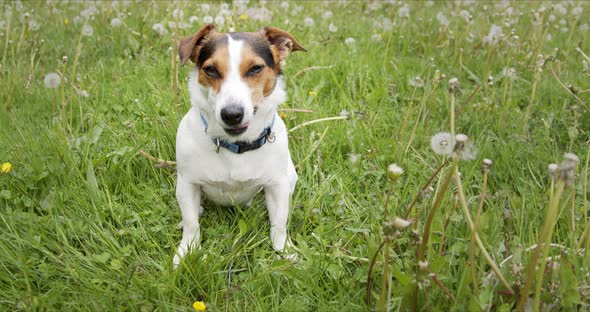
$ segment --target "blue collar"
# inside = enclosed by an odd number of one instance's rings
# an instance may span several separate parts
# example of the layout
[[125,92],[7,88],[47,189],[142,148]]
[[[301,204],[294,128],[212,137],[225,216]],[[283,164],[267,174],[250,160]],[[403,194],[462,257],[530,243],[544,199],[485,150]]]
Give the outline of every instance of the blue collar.
[[[264,129],[258,138],[252,141],[243,141],[229,142],[222,140],[219,138],[211,138],[212,142],[217,146],[217,152],[218,154],[221,146],[232,152],[237,154],[241,154],[250,151],[255,150],[259,148],[268,142],[270,143],[274,142],[275,138],[274,134],[272,132],[272,127],[274,123],[275,117],[273,114],[273,118],[269,126]],[[205,133],[207,133],[208,128],[208,124],[206,119],[200,111],[200,117],[205,127]]]

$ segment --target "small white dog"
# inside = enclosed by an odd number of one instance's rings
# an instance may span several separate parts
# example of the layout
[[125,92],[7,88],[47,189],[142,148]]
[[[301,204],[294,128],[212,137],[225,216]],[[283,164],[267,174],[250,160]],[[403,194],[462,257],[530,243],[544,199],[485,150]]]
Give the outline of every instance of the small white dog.
[[267,27],[257,32],[225,33],[217,32],[211,23],[193,35],[182,39],[179,44],[179,56],[183,66],[189,59],[197,65],[190,73],[188,86],[192,107],[182,120],[178,128],[176,146],[177,170],[178,174],[176,195],[182,213],[183,236],[173,261],[175,268],[187,253],[199,245],[200,235],[199,219],[202,195],[221,205],[250,204],[257,192],[264,190],[271,228],[270,235],[274,250],[283,252],[287,237],[286,230],[290,198],[298,178],[289,152],[286,127],[277,113],[277,106],[286,100],[285,85],[282,76],[281,63],[292,51],[306,51],[290,34],[277,28]]

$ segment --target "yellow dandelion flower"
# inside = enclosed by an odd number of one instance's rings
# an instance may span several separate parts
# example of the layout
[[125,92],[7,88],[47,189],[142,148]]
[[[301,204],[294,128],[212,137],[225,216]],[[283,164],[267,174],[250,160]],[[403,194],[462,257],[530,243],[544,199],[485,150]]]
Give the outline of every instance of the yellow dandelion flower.
[[12,168],[12,164],[8,162],[6,162],[2,164],[0,168],[0,172],[4,173],[8,173],[10,172]]
[[242,14],[239,16],[240,20],[245,21],[248,19],[248,15],[246,14]]
[[204,302],[200,301],[195,301],[192,306],[196,312],[204,312],[206,310],[206,306]]
[[278,113],[280,118],[283,120],[288,116],[284,113],[285,112],[280,111]]
[[66,27],[69,23],[69,22],[68,18],[65,18],[63,22]]
[[311,96],[316,96],[317,94],[317,92],[315,91],[309,91],[308,95]]

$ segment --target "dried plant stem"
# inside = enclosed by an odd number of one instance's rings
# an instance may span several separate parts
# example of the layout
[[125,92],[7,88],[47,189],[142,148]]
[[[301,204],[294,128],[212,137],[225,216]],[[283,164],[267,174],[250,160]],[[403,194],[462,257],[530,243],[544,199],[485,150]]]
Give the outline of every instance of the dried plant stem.
[[431,278],[435,283],[435,284],[439,286],[451,300],[456,301],[456,298],[449,290],[438,278],[435,273],[430,272],[429,275]]
[[315,111],[307,109],[288,108],[287,108],[283,108],[278,110],[278,111],[283,112],[295,112],[308,113],[312,113]]
[[578,103],[587,109],[588,109],[588,107],[585,102],[581,99],[574,93],[564,83],[559,79],[552,66],[551,65],[550,70],[554,78],[559,84],[565,90],[578,101]]
[[367,277],[367,303],[370,307],[371,299],[371,281],[372,283],[371,277],[374,266],[376,262],[376,258],[377,258],[382,248],[385,246],[386,242],[387,241],[383,240],[378,247],[378,248],[372,258],[369,267],[369,269]]
[[7,55],[9,48],[8,50],[10,39],[10,29],[11,23],[10,25],[11,20],[9,17],[6,21],[6,29],[5,34],[6,34],[4,47],[4,51],[2,60],[2,64],[6,64],[6,59]]
[[334,65],[330,65],[332,66],[314,66],[305,68],[296,73],[293,77],[294,78],[308,71],[322,69],[330,69],[334,67]]
[[450,162],[452,158],[447,158],[437,169],[431,176],[429,179],[416,195],[406,211],[403,218],[407,219],[413,208],[423,193],[428,187],[443,168]]
[[[544,224],[538,240],[537,247],[535,249],[527,267],[526,279],[524,289],[521,290],[520,297],[516,310],[519,311],[524,311],[524,307],[527,300],[529,292],[535,279],[535,273],[538,261],[542,250],[545,250],[544,257],[546,257],[546,251],[548,246],[547,242],[550,242],[551,237],[558,213],[559,201],[563,193],[565,186],[565,182],[561,180],[557,182],[556,189],[552,196],[548,207]],[[542,270],[538,270],[538,275],[539,282],[541,282]],[[538,297],[535,295],[535,303]]]
[[305,122],[290,129],[289,130],[288,132],[290,133],[303,127],[308,125],[320,122],[327,121],[336,120],[347,119],[350,117],[346,116],[339,116],[335,117],[330,117],[317,119]]
[[[177,28],[173,33],[172,44],[171,59],[172,65],[171,86],[175,101],[175,107],[176,113],[179,113],[179,105],[178,78],[178,66],[177,53],[178,55],[177,48]],[[178,26],[178,21],[177,24]]]
[[139,150],[139,153],[146,158],[154,162],[163,167],[176,166],[177,163],[174,161],[169,161],[157,158],[147,153],[143,150]]
[[[78,39],[75,56],[74,55],[74,60],[72,64],[72,70],[71,75],[72,81],[75,81],[76,80],[76,76],[77,66],[81,52],[82,46],[82,32],[80,32]],[[86,26],[86,25],[87,24],[83,25]],[[82,29],[84,28],[83,26]]]
[[456,184],[457,190],[459,196],[460,202],[464,211],[468,224],[471,230],[475,237],[476,242],[482,254],[500,281],[509,292],[512,296],[515,293],[504,277],[496,264],[487,252],[478,234],[474,231],[475,227],[474,223],[468,208],[462,186],[461,178],[458,172],[457,168],[455,168],[454,176]]
[[474,231],[472,233],[470,253],[471,271],[474,290],[477,297],[479,294],[479,287],[477,281],[476,267],[475,254],[475,233],[477,233],[481,214],[487,191],[487,181],[488,171],[484,170],[483,176],[482,191],[480,197],[480,202],[479,207],[477,213],[475,217],[474,227]]

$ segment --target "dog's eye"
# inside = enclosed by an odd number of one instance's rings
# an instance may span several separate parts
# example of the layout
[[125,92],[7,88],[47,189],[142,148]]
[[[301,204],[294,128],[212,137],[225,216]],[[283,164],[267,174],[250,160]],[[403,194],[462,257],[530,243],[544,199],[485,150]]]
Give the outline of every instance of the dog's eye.
[[216,68],[214,66],[210,65],[205,67],[204,66],[203,70],[205,73],[207,75],[212,78],[220,78],[220,74]]
[[246,74],[246,76],[253,76],[259,73],[263,70],[264,66],[262,65],[253,65],[248,71]]

